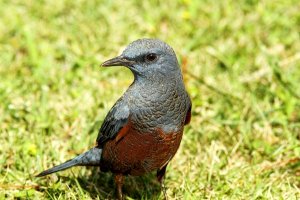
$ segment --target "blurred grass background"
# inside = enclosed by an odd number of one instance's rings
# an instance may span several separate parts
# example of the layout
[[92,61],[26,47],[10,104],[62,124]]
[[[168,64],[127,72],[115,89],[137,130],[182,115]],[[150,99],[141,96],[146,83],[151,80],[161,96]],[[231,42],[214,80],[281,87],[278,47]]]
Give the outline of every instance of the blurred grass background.
[[[180,149],[168,168],[166,180],[167,192],[170,199],[300,199],[300,11],[300,2],[296,0],[256,0],[234,1],[183,0],[159,2],[155,0],[145,1],[96,1],[70,0],[42,1],[0,0],[0,6],[0,171],[0,199],[102,199],[114,197],[114,183],[110,174],[105,174],[94,168],[76,168],[43,178],[33,177],[40,171],[69,159],[93,146],[101,123],[109,109],[131,83],[133,78],[129,70],[122,68],[99,68],[100,63],[117,55],[130,42],[139,38],[148,37],[160,38],[170,44],[176,52],[182,66],[186,85],[193,101],[192,124],[186,128]],[[124,189],[128,199],[152,199],[163,198],[153,175],[136,178],[127,178]]]

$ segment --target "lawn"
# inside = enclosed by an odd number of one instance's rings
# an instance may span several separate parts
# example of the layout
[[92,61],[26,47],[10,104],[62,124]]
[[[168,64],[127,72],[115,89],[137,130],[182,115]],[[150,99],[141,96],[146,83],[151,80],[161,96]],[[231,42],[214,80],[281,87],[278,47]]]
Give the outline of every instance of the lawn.
[[[254,0],[240,1],[228,0],[210,1],[206,0],[148,1],[99,1],[67,0],[43,1],[1,0],[0,6],[0,199],[109,199],[115,197],[113,177],[108,173],[102,173],[96,168],[77,167],[43,178],[34,178],[36,174],[47,168],[71,158],[94,146],[98,131],[107,112],[132,82],[133,77],[129,70],[121,67],[109,68],[98,67],[102,62],[119,54],[127,44],[139,38],[149,37],[159,38],[173,47],[181,64],[186,86],[193,100],[192,121],[186,128],[180,148],[167,170],[166,182],[168,199],[300,199],[300,11],[300,0]],[[127,199],[163,199],[154,173],[141,177],[127,177],[124,189]]]

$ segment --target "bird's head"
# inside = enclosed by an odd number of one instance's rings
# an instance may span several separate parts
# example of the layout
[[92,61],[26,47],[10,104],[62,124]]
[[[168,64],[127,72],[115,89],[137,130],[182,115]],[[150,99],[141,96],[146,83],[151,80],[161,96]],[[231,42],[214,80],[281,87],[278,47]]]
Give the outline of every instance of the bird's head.
[[124,66],[129,68],[134,74],[136,78],[144,77],[145,78],[157,78],[170,77],[174,74],[178,75],[180,71],[179,65],[175,54],[173,50],[170,46],[163,42],[157,39],[140,39],[135,41],[128,45],[121,55],[106,61],[101,65],[105,67],[110,66]]

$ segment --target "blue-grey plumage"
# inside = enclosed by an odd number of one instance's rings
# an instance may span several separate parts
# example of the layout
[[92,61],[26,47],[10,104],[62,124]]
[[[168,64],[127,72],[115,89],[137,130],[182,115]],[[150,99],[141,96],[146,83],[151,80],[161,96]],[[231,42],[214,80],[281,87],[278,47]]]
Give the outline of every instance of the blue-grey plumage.
[[181,141],[184,125],[189,123],[191,116],[191,101],[185,88],[181,72],[176,55],[172,48],[162,41],[155,39],[141,39],[131,43],[123,52],[121,55],[107,61],[102,64],[103,67],[110,66],[124,66],[130,69],[134,75],[134,81],[120,99],[115,104],[108,113],[99,131],[96,147],[78,156],[71,160],[40,173],[38,176],[43,176],[75,166],[100,166],[102,171],[110,171],[114,173],[118,189],[118,198],[122,200],[122,192],[123,176],[128,174],[135,175],[140,175],[157,169],[157,179],[161,184],[168,164],[173,157],[179,147]]

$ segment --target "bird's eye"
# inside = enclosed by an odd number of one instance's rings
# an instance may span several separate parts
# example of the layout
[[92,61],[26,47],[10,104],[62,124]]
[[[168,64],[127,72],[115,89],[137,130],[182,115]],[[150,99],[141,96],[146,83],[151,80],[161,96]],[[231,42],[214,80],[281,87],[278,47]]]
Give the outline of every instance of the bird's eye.
[[145,57],[145,61],[151,62],[156,60],[157,59],[157,55],[153,53],[149,53],[151,54],[147,54]]

